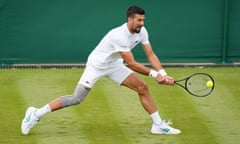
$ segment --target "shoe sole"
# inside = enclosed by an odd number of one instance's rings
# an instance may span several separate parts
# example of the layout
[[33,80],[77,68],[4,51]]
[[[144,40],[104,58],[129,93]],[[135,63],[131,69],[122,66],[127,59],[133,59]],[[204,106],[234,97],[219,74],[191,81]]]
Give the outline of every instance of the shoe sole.
[[161,135],[159,134],[164,135],[176,135],[181,134],[181,132],[177,133],[171,133],[157,132],[151,132],[151,134],[157,135]]
[[[174,133],[170,133],[166,130],[167,131],[163,131],[161,132],[157,130],[155,131],[156,130],[151,130],[151,133],[154,134],[158,134],[171,135],[177,135],[181,133],[180,129],[179,131]],[[164,129],[163,128],[163,130],[164,130]]]

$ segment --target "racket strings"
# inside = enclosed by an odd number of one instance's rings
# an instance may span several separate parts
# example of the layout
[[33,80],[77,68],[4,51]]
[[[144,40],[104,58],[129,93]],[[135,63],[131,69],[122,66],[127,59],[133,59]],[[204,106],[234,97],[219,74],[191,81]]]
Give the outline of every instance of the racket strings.
[[211,81],[211,77],[210,79],[207,75],[197,75],[195,76],[194,76],[188,79],[186,85],[187,90],[191,93],[195,95],[202,96],[204,96],[210,93],[211,92],[213,87],[207,87],[206,83],[209,81]]

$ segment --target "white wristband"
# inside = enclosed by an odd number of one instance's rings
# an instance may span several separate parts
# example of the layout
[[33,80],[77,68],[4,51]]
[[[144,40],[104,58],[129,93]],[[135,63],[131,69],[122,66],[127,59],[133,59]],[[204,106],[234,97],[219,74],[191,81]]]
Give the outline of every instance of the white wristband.
[[152,77],[156,78],[158,74],[158,72],[154,70],[150,70],[149,76]]
[[165,70],[163,69],[162,69],[157,72],[163,76],[166,76],[167,74]]

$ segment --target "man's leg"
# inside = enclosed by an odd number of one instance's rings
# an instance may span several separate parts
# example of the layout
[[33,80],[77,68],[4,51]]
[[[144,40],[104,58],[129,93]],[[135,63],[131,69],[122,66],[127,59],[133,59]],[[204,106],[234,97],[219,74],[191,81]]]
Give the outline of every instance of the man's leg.
[[[157,112],[157,108],[149,92],[148,87],[145,82],[138,77],[135,73],[131,73],[122,83],[122,85],[127,87],[137,92],[139,96],[140,100],[141,103],[145,110],[151,115]],[[157,119],[153,122],[160,125],[161,120],[160,116],[157,114],[155,114],[157,118],[158,116],[159,118],[160,119],[156,118]]]
[[73,94],[74,95],[70,95],[59,97],[52,101],[48,104],[41,108],[37,111],[36,112],[36,117],[37,115],[40,119],[45,113],[49,112],[52,112],[62,108],[74,105],[76,105],[83,101],[87,95],[90,89],[91,88],[84,87],[86,86],[80,85],[78,84]]
[[73,95],[68,96],[64,96],[57,98],[39,109],[32,107],[30,107],[28,108],[24,118],[22,121],[22,133],[25,135],[27,135],[32,127],[39,121],[41,117],[50,112],[56,111],[56,110],[64,108],[70,106],[79,104],[80,102],[84,100],[91,88],[94,86],[95,82],[103,76],[104,76],[105,72],[106,71],[96,69],[96,68],[89,66],[87,66],[84,71],[73,94]]
[[124,65],[120,65],[114,69],[113,70],[107,77],[121,85],[125,86],[137,92],[139,96],[141,103],[144,108],[151,116],[155,124],[159,124],[161,123],[161,119],[157,111],[157,109],[152,98],[149,93],[148,88],[144,81],[139,78],[133,71]]
[[181,131],[177,129],[170,127],[168,122],[163,121],[160,117],[159,112],[158,114],[157,108],[149,92],[148,87],[143,80],[140,79],[136,74],[132,73],[122,82],[122,85],[127,87],[137,92],[139,96],[141,103],[145,110],[150,114],[153,121],[153,124],[151,129],[151,133],[154,134],[177,134],[181,133]]
[[22,121],[21,129],[23,134],[26,135],[27,135],[32,127],[39,121],[41,117],[50,112],[57,111],[55,110],[61,109],[65,107],[76,105],[83,101],[84,99],[87,95],[90,89],[82,85],[80,85],[78,84],[73,94],[74,95],[67,96],[63,96],[56,99],[52,101],[48,104],[39,109],[32,107],[28,108],[24,118]]

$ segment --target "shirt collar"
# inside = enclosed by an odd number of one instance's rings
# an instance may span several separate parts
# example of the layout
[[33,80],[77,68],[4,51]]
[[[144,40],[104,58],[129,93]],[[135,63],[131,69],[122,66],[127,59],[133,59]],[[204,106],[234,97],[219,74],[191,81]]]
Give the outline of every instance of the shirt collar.
[[127,23],[124,24],[126,34],[129,36],[133,36],[135,34],[132,34],[129,30],[127,26]]

